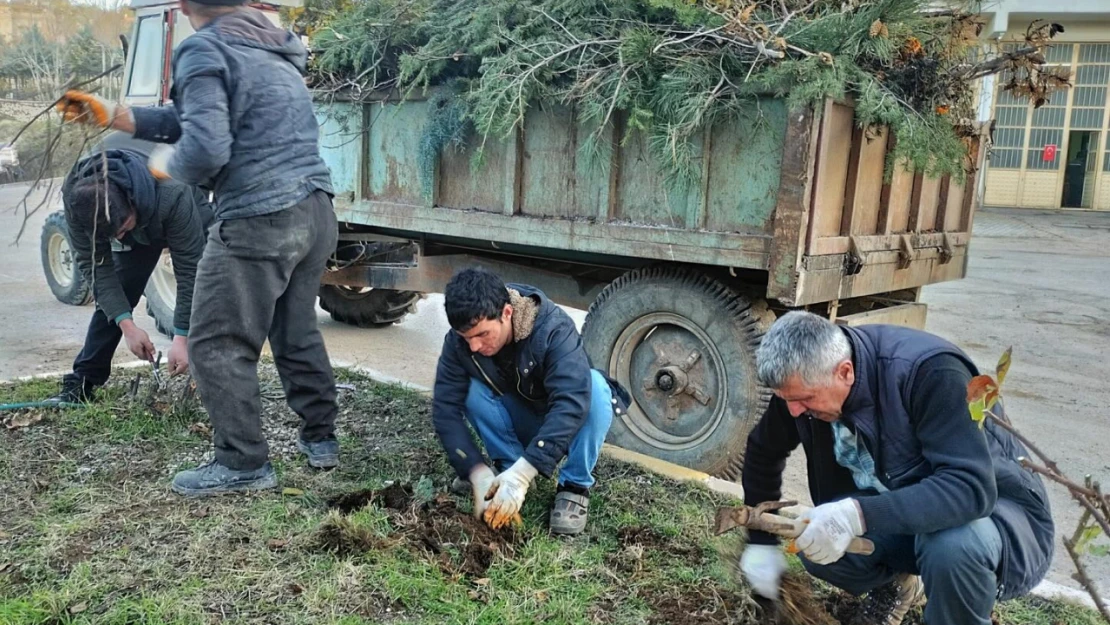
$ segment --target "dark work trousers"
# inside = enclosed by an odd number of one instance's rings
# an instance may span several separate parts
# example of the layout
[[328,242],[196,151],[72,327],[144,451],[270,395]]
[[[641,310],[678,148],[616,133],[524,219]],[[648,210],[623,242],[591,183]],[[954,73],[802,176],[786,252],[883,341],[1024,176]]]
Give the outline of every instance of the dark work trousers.
[[[73,364],[73,372],[65,376],[67,381],[82,380],[87,387],[100,386],[106,383],[110,376],[113,356],[122,337],[122,332],[113,320],[109,320],[101,310],[97,309],[94,313],[88,327],[84,345]],[[112,253],[112,257],[116,275],[132,309],[136,308],[148,281],[159,261],[164,248],[160,246],[134,246],[129,251]]]
[[829,565],[817,565],[802,557],[803,566],[813,575],[852,594],[859,595],[892,581],[896,573],[920,574],[927,598],[924,614],[925,625],[989,625],[998,589],[997,571],[1003,556],[1002,538],[995,523],[989,518],[982,518],[965,525],[918,536],[866,534],[875,544],[875,552],[869,556],[849,554]]
[[212,424],[216,461],[235,470],[259,469],[268,459],[268,445],[261,425],[261,404],[257,367],[264,342],[268,337],[289,407],[301,417],[301,437],[309,443],[333,438],[337,409],[334,377],[316,318],[316,300],[327,259],[334,253],[338,235],[337,222],[329,195],[318,190],[294,206],[268,215],[219,221],[212,226],[197,272],[188,345],[191,370]]

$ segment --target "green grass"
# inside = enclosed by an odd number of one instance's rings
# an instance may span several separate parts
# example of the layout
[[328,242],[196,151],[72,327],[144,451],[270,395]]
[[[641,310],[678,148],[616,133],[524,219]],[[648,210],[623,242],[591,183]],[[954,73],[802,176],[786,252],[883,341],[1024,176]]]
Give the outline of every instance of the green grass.
[[[93,406],[43,413],[43,421],[0,434],[0,600],[0,625],[277,623],[288,624],[438,623],[517,624],[720,622],[725,615],[741,625],[761,622],[746,592],[732,577],[741,538],[736,535],[712,536],[712,513],[725,499],[702,489],[669,481],[607,458],[599,464],[587,532],[573,539],[552,537],[545,526],[554,491],[551,480],[538,479],[523,509],[524,527],[511,537],[497,537],[490,566],[479,573],[469,572],[474,544],[489,539],[459,530],[469,502],[446,494],[452,475],[430,427],[428,398],[399,387],[379,385],[354,372],[339,370],[336,378],[357,388],[341,394],[340,436],[344,465],[327,474],[309,470],[299,458],[274,453],[283,487],[296,490],[196,501],[177,498],[167,489],[171,474],[207,448],[209,442],[189,427],[207,419],[196,402],[180,402],[181,380],[162,395],[151,395],[145,386],[132,396],[129,377],[106,391]],[[391,510],[374,503],[344,516],[328,509],[327,500],[341,494],[380,488],[395,481],[412,485],[419,501],[429,501],[436,513]],[[1002,625],[1095,625],[1094,613],[1065,605],[1028,599],[999,606]],[[58,382],[37,380],[0,387],[0,401],[32,401],[53,395]],[[265,402],[265,422],[291,433],[295,419],[280,402]],[[360,548],[336,550],[335,536]],[[338,518],[339,534],[324,531]]]

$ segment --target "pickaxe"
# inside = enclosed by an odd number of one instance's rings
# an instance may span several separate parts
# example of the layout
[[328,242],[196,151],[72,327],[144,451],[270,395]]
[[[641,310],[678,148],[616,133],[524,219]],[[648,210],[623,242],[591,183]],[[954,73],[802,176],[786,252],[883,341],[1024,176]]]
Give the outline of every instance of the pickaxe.
[[[749,506],[727,507],[718,508],[716,516],[716,535],[720,535],[739,527],[770,533],[791,540],[796,538],[805,530],[806,522],[798,519],[772,513],[780,509],[797,505],[796,501],[763,502],[754,507]],[[874,552],[874,542],[862,537],[854,537],[848,547],[847,553],[869,555]],[[789,549],[793,551],[793,541]]]

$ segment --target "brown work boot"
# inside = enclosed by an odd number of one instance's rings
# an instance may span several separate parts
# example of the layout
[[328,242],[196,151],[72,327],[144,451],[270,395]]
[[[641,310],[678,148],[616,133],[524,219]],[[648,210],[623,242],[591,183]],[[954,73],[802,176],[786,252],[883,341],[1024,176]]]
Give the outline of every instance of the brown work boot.
[[925,599],[924,587],[918,575],[898,574],[893,581],[868,593],[854,618],[850,621],[850,625],[900,625],[908,613],[914,608],[924,603]]

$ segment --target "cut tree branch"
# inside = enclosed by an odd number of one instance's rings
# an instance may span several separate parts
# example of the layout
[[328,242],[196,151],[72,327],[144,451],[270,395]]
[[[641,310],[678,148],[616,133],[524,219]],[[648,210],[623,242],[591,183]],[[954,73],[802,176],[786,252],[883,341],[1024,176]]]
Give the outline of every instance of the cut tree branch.
[[1105,535],[1110,538],[1110,521],[1107,517],[1110,512],[1110,502],[1102,494],[1097,484],[1092,482],[1088,476],[1087,486],[1081,486],[1068,478],[1060,471],[1058,465],[1026,437],[1019,432],[1009,421],[1000,417],[988,409],[984,414],[989,417],[992,423],[1010,433],[1045,463],[1043,467],[1024,457],[1019,459],[1022,466],[1067,488],[1072,498],[1085,509],[1073,537],[1063,537],[1063,544],[1077,571],[1075,578],[1089,594],[1103,619],[1110,625],[1110,608],[1103,601],[1097,586],[1091,579],[1088,574],[1077,549],[1081,536],[1086,530],[1088,518],[1094,519]]
[[1098,610],[1105,621],[1110,624],[1110,609],[1103,601],[1097,587],[1090,578],[1082,561],[1075,548],[1075,544],[1070,538],[1064,538],[1063,541],[1066,549],[1077,571],[1076,579],[1087,591],[1095,603]]

